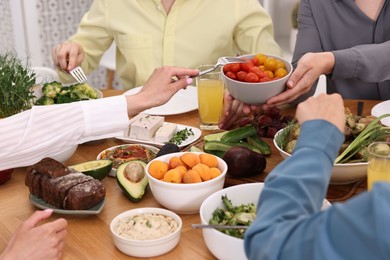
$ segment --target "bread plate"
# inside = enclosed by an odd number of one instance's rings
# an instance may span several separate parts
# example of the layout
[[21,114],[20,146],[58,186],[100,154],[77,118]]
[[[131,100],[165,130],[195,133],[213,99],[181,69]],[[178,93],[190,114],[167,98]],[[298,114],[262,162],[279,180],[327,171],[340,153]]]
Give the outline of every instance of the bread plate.
[[46,202],[42,199],[37,197],[30,193],[29,198],[30,202],[36,207],[40,209],[52,209],[54,213],[60,214],[75,215],[94,215],[99,214],[102,210],[105,204],[106,200],[106,198],[103,199],[100,203],[89,209],[85,210],[71,210],[61,209],[54,206]]
[[[198,128],[180,124],[176,124],[177,126],[177,132],[186,128],[190,130],[195,134],[191,136],[190,136],[180,144],[179,143],[179,148],[185,147],[198,140],[200,137],[202,133],[200,129],[198,129]],[[134,143],[145,144],[154,146],[158,147],[162,147],[165,143],[156,142],[153,138],[149,140],[143,140],[131,138],[128,135],[128,130],[126,129],[127,130],[123,131],[122,135],[115,137],[127,143]],[[165,125],[168,122],[164,122]]]

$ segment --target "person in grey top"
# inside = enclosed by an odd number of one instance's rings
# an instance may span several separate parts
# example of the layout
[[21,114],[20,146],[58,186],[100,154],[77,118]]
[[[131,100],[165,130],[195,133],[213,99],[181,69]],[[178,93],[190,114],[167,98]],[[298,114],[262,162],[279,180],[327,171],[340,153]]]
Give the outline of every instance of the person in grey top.
[[288,80],[286,91],[268,100],[267,105],[276,106],[291,102],[296,103],[301,101],[314,94],[319,76],[325,73],[327,80],[327,94],[338,93],[345,99],[359,99],[382,100],[390,99],[390,0],[301,0],[298,17],[298,34],[292,62],[296,69]]

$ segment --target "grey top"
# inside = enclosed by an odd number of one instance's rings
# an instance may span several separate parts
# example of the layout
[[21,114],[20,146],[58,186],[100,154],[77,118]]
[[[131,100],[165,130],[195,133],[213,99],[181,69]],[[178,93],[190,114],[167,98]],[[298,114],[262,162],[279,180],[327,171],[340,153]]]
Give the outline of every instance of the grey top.
[[[335,65],[332,75],[327,75],[327,93],[339,93],[346,99],[367,99],[386,100],[390,98],[390,0],[386,0],[376,22],[371,19],[363,13],[353,0],[301,0],[298,17],[298,32],[297,41],[293,57],[293,65],[296,66],[297,62],[301,56],[308,52],[317,52],[332,51],[335,56]],[[317,81],[307,95],[313,95],[316,89]]]

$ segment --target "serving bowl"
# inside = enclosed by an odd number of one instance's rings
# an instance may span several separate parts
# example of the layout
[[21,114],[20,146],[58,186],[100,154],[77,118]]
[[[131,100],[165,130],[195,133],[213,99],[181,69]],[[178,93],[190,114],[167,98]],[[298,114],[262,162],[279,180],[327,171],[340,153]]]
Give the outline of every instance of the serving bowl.
[[[205,199],[201,205],[199,215],[200,213],[201,224],[209,224],[209,221],[212,217],[213,212],[218,208],[224,208],[221,197],[226,195],[235,207],[237,205],[253,203],[257,206],[258,201],[264,186],[264,183],[247,183],[233,186],[223,189],[214,193]],[[218,259],[230,260],[243,259],[247,259],[244,249],[244,240],[239,238],[234,237],[221,232],[215,229],[202,229],[204,241],[207,247],[214,256]],[[323,200],[322,209],[329,208],[330,204],[327,200]]]
[[78,145],[77,144],[59,153],[52,155],[47,156],[51,158],[52,158],[62,163],[66,162],[67,160],[71,158],[77,149],[78,147]]
[[[154,178],[149,171],[150,165],[157,160],[169,163],[170,158],[179,157],[184,154],[189,152],[179,152],[177,153],[172,153],[160,156],[148,163],[146,167],[146,173],[149,179],[149,186],[154,197],[162,206],[179,214],[189,214],[198,213],[202,202],[211,194],[223,188],[227,170],[227,165],[221,158],[217,157],[218,163],[218,167],[222,173],[213,179],[197,183],[173,183],[167,182]],[[190,152],[198,155],[201,154],[205,154],[202,152]]]
[[[334,164],[331,175],[330,182],[332,184],[346,184],[353,183],[367,176],[367,168],[368,162],[357,162],[355,163],[342,163]],[[280,129],[275,135],[273,142],[283,159],[286,159],[292,155],[286,152],[278,145],[277,141],[278,137],[284,129]]]
[[[182,221],[180,217],[176,214],[168,210],[159,208],[139,208],[126,211],[118,215],[112,220],[110,224],[110,228],[114,242],[115,246],[122,252],[127,255],[138,257],[153,257],[161,255],[166,253],[172,250],[179,243],[180,239],[181,232],[182,226]],[[118,234],[117,230],[117,226],[120,220],[139,215],[143,215],[145,214],[156,214],[165,216],[171,218],[177,222],[177,228],[173,232],[159,238],[153,239],[145,239],[143,240],[126,238]],[[152,226],[151,230],[152,229],[158,232],[158,228],[154,229]]]
[[[281,57],[273,55],[265,55],[268,57],[272,57],[283,62],[288,73],[287,75],[279,79],[274,80],[265,82],[245,82],[232,79],[226,76],[223,72],[221,73],[227,89],[232,96],[236,99],[241,101],[247,104],[261,104],[265,103],[268,99],[274,96],[279,94],[284,91],[286,82],[291,74],[293,69],[291,63],[285,59]],[[254,54],[250,54],[239,56],[249,60],[256,56]]]
[[[133,160],[139,160],[143,161],[147,163],[154,158],[157,153],[158,153],[159,149],[155,147],[150,145],[140,144],[122,144],[124,145],[119,145],[107,148],[98,154],[97,159],[98,160],[104,159],[108,159],[113,160],[113,165],[109,174],[108,175],[112,177],[116,177],[116,171],[120,164]],[[138,148],[145,151],[147,154],[140,156],[135,157],[135,156],[131,157],[129,153],[123,153],[121,154],[127,157],[122,159],[120,153],[118,156],[114,155],[115,159],[106,157],[108,156],[114,152],[119,149],[128,149],[128,151],[135,149],[139,149]]]

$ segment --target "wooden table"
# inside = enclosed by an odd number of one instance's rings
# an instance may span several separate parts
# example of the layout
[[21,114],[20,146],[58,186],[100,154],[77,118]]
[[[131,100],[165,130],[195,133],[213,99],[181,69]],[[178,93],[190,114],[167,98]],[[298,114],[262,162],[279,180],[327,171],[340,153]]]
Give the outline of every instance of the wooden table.
[[[149,189],[140,203],[134,203],[128,200],[118,186],[114,178],[108,177],[102,181],[107,190],[106,204],[101,214],[85,216],[61,215],[54,214],[51,220],[61,217],[66,218],[69,222],[67,239],[64,254],[64,259],[133,259],[123,254],[114,246],[109,227],[111,220],[120,213],[127,210],[140,207],[160,207],[153,197]],[[9,239],[20,223],[30,216],[37,209],[28,201],[29,190],[24,184],[25,168],[19,168],[14,170],[11,180],[0,187],[0,252],[3,251]],[[183,223],[183,228],[179,245],[172,251],[155,259],[214,259],[213,255],[209,252],[204,242],[201,230],[195,230],[191,228],[191,224],[201,222],[198,214],[182,215]],[[122,141],[115,139],[100,140],[80,145],[75,153],[65,164],[70,165],[95,159],[99,152],[111,146],[122,144]],[[337,201],[342,201],[366,189],[366,184],[364,179],[352,185],[330,185],[327,198],[332,202]],[[166,117],[166,121],[198,127],[199,124],[197,110],[188,113]],[[273,144],[271,139],[265,139],[270,145],[272,149],[272,155],[267,158],[267,166],[264,173],[258,175],[258,180],[262,181],[265,177],[282,159]],[[365,106],[363,114],[370,114],[370,110],[378,101],[365,101]],[[350,108],[352,112],[357,113],[357,101],[346,101],[346,105]],[[108,96],[122,93],[115,90],[108,90],[103,93]],[[288,108],[283,111],[284,114],[294,114],[294,108]],[[227,179],[226,186],[232,183],[232,179]]]

